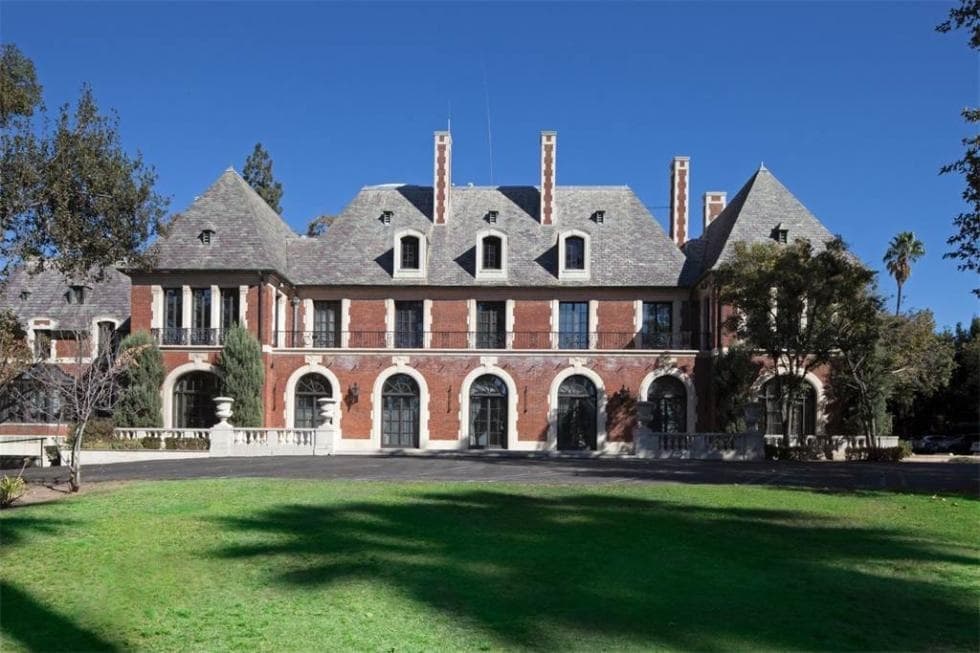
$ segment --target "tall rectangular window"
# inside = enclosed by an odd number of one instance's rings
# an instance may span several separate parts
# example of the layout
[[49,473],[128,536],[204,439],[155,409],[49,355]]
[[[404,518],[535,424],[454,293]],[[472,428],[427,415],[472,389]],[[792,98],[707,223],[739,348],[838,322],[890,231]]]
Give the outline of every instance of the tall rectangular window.
[[477,323],[476,344],[477,348],[493,349],[504,348],[506,343],[506,306],[504,302],[477,302]]
[[313,301],[314,312],[313,317],[313,346],[333,348],[340,346],[340,325],[341,307],[340,302],[332,301]]
[[423,336],[423,306],[421,301],[396,301],[395,306],[395,348],[422,348]]
[[222,288],[220,291],[221,313],[221,330],[224,332],[239,324],[240,301],[238,288]]
[[101,356],[110,350],[115,351],[116,347],[116,340],[115,323],[107,321],[100,321],[97,325],[98,342],[97,347],[98,354]]
[[589,302],[559,302],[559,349],[589,349]]
[[181,288],[166,288],[164,291],[164,318],[162,344],[168,345],[179,344],[185,344],[185,340],[182,327],[183,292]]
[[211,288],[193,288],[192,293],[192,314],[191,345],[207,345],[214,344],[211,329]]
[[643,302],[643,309],[641,339],[641,347],[649,349],[663,349],[670,348],[672,344],[672,318],[673,308],[671,302]]
[[51,344],[52,340],[50,331],[35,331],[34,348],[34,354],[36,359],[45,360],[49,359],[51,355]]

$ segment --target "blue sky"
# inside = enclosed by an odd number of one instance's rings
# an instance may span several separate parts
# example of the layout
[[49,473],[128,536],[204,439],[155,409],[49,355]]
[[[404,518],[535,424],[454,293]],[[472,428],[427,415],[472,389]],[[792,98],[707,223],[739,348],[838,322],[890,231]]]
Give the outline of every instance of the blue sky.
[[[940,165],[959,157],[966,128],[958,114],[963,106],[980,103],[980,67],[963,34],[941,35],[934,31],[951,4],[830,2],[565,4],[381,3],[19,3],[4,1],[0,10],[0,38],[17,44],[36,64],[50,108],[75,98],[83,81],[91,83],[101,106],[119,111],[124,141],[157,167],[160,191],[172,199],[171,210],[181,210],[230,164],[240,169],[256,140],[269,148],[285,190],[284,216],[299,231],[316,214],[339,212],[362,185],[388,182],[431,183],[432,130],[444,128],[451,108],[455,183],[489,184],[487,93],[491,114],[494,184],[537,184],[538,132],[545,128],[559,131],[558,180],[564,184],[629,184],[663,224],[667,217],[668,163],[675,153],[691,156],[693,224],[700,225],[700,195],[707,190],[737,191],[762,161],[834,232],[842,234],[864,260],[878,268],[889,237],[901,230],[914,230],[929,252],[915,268],[905,291],[909,306],[933,308],[941,325],[970,320],[979,305],[969,291],[979,280],[942,257],[953,217],[962,209],[962,178],[937,175]],[[893,295],[895,285],[884,277],[881,288]]]

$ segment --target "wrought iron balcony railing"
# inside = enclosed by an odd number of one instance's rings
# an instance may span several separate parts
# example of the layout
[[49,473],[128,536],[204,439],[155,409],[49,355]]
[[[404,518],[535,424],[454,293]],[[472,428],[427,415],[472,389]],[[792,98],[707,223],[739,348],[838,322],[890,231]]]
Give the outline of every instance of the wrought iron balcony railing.
[[158,329],[151,329],[151,334],[155,341],[159,345],[194,346],[219,346],[223,344],[224,331],[216,328],[162,328]]
[[276,342],[280,347],[311,349],[325,348],[376,349],[545,350],[688,350],[701,345],[701,335],[685,331],[677,333],[595,332],[560,331],[554,332],[493,331],[431,331],[409,330],[405,331],[281,331],[276,333]]

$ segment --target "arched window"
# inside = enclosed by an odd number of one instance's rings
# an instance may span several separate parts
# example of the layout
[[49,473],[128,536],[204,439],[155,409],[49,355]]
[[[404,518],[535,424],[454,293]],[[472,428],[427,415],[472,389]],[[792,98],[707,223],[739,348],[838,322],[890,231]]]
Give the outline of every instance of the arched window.
[[558,402],[557,445],[559,450],[595,450],[597,446],[597,391],[595,386],[586,376],[574,375],[563,380],[558,391]]
[[309,373],[300,378],[296,385],[294,396],[294,428],[305,428],[309,429],[316,428],[319,424],[319,399],[333,397],[332,387],[328,379],[319,374]]
[[674,376],[661,376],[654,381],[648,392],[648,401],[653,404],[652,409],[653,416],[649,424],[650,429],[656,433],[685,433],[687,429],[686,419],[687,407],[687,393],[684,384]]
[[97,345],[97,351],[99,356],[103,355],[108,351],[115,352],[118,346],[118,342],[117,333],[115,329],[116,325],[110,321],[100,321],[97,325],[97,334],[98,338]]
[[413,378],[405,374],[395,374],[387,379],[382,388],[382,447],[415,448],[419,446],[420,400],[419,386]]
[[175,428],[210,428],[218,421],[215,414],[216,406],[213,399],[221,393],[217,376],[212,373],[204,371],[196,371],[183,375],[175,385],[173,393],[173,423]]
[[[803,395],[795,400],[789,410],[789,434],[793,436],[806,435],[814,435],[816,430],[816,389],[808,382],[804,382]],[[779,390],[780,377],[775,377],[764,384],[761,395],[766,407],[764,422],[764,433],[768,435],[781,435],[783,431],[783,413]]]
[[501,270],[503,263],[502,240],[496,236],[485,236],[482,241],[482,269],[487,270]]
[[401,238],[400,247],[401,256],[400,263],[401,270],[420,270],[420,244],[418,236],[406,235]]
[[585,249],[585,240],[582,236],[567,236],[564,241],[565,253],[564,262],[566,270],[586,270]]
[[506,448],[507,442],[508,408],[506,384],[500,377],[486,373],[472,382],[470,389],[470,409],[469,413],[470,423],[470,448]]

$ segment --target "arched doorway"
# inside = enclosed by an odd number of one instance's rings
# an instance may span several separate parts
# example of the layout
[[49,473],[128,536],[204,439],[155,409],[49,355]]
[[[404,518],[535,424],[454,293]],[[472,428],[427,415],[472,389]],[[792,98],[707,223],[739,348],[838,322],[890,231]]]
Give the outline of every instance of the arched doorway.
[[650,386],[647,399],[652,405],[652,418],[648,427],[655,433],[687,433],[687,392],[683,382],[673,376],[666,375],[656,378]]
[[471,448],[507,448],[508,408],[507,385],[500,377],[490,374],[484,374],[472,382],[470,389],[469,431]]
[[382,421],[381,446],[397,448],[417,448],[419,444],[419,431],[420,411],[419,386],[413,378],[405,374],[395,374],[385,381],[382,390]]
[[309,373],[300,378],[296,384],[294,395],[294,428],[314,429],[319,425],[319,399],[333,397],[332,385],[328,379],[318,373]]
[[[795,400],[789,411],[789,436],[812,435],[816,434],[816,390],[810,382],[804,380],[803,385],[804,389],[803,395]],[[768,435],[783,435],[783,413],[779,395],[779,389],[780,377],[774,377],[766,382],[762,387],[761,398],[765,402],[764,433]]]
[[194,371],[181,376],[174,387],[173,396],[173,427],[178,428],[209,428],[218,422],[215,412],[216,407],[213,399],[220,394],[220,386],[218,377],[214,373],[203,371]]
[[587,377],[580,375],[573,375],[562,381],[558,391],[557,436],[557,449],[562,450],[597,450],[597,393],[595,385]]

